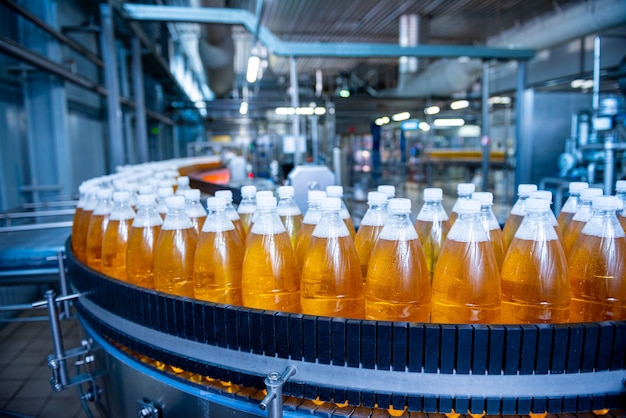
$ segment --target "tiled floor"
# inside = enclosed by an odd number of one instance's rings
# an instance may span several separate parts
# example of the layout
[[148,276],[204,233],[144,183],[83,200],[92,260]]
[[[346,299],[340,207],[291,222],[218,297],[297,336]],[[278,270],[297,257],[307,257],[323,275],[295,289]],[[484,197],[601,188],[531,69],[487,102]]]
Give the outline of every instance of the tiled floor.
[[[50,418],[81,418],[88,417],[81,405],[77,388],[72,387],[59,392],[53,392],[50,382],[52,374],[47,364],[47,356],[54,351],[49,323],[47,321],[26,322],[0,323],[0,417],[14,417],[23,418],[27,417]],[[65,350],[80,346],[81,330],[76,319],[61,321]],[[42,316],[46,315],[46,310],[31,310],[21,315],[21,317]],[[93,417],[100,417],[97,410],[91,405]]]

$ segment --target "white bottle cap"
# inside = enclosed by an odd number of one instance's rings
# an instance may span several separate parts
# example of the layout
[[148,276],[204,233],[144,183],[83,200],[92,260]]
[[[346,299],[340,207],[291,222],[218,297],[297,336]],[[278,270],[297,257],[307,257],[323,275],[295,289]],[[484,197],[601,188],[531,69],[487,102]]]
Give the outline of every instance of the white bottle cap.
[[481,204],[482,205],[492,205],[493,203],[493,193],[489,192],[474,192],[472,195],[472,199],[478,200]]
[[529,197],[544,199],[550,202],[551,205],[552,201],[552,192],[545,190],[537,190],[530,193]]
[[615,187],[617,192],[626,192],[626,180],[618,180]]
[[149,185],[143,185],[138,188],[139,195],[148,194],[149,194],[153,193],[154,189],[153,186]]
[[270,191],[257,191],[256,194],[256,199],[258,200],[259,198],[266,197],[274,197],[273,193]]
[[277,202],[275,197],[273,196],[258,196],[260,195],[258,194],[262,192],[257,192],[257,208],[260,209],[271,209],[276,208]]
[[581,200],[591,201],[593,197],[600,196],[602,196],[604,193],[603,189],[599,188],[587,188],[589,189],[585,189],[580,192],[580,196]]
[[380,185],[377,187],[377,191],[385,194],[390,197],[395,197],[395,186],[391,185]]
[[121,191],[113,193],[113,201],[116,202],[128,201],[130,198],[130,194],[126,191]]
[[481,204],[478,200],[470,199],[465,199],[458,201],[457,209],[458,213],[464,213],[468,214],[473,213],[479,213],[481,208]]
[[199,201],[201,197],[201,193],[199,189],[190,189],[184,191],[183,195],[186,199],[194,201]]
[[309,190],[308,193],[308,203],[314,202],[318,202],[327,197],[327,196],[325,191],[317,190]]
[[570,182],[569,187],[569,192],[572,193],[579,193],[581,190],[586,189],[590,186],[587,182]]
[[440,188],[425,188],[423,192],[423,199],[426,201],[432,201],[437,200],[439,201],[443,199],[443,190]]
[[535,197],[529,197],[525,202],[525,210],[528,212],[544,212],[550,210],[550,202],[546,199]]
[[321,209],[324,211],[339,211],[341,208],[341,201],[339,198],[335,197],[328,197],[321,200]]
[[179,196],[168,196],[166,199],[166,205],[168,208],[172,207],[173,208],[181,208],[185,206],[185,200],[184,196],[183,196],[177,195]]
[[337,197],[341,198],[343,195],[343,186],[332,185],[331,186],[327,186],[326,191],[328,197]]
[[295,193],[294,187],[292,186],[281,186],[277,188],[277,193],[279,197],[293,197]]
[[230,190],[219,190],[214,193],[215,197],[220,197],[224,198],[227,202],[232,202],[232,191]]
[[207,209],[215,211],[216,210],[221,209],[225,209],[227,201],[222,197],[210,197],[208,198],[207,199]]
[[532,192],[537,190],[537,185],[533,184],[519,184],[518,187],[518,195],[521,196],[527,196]]
[[137,197],[137,204],[140,205],[147,205],[152,204],[155,202],[155,198],[154,194],[150,193],[146,193],[148,194],[142,194]]
[[368,198],[367,203],[370,205],[379,205],[387,202],[387,194],[383,192],[377,191],[372,191],[368,193]]
[[161,198],[162,198],[174,195],[173,194],[173,190],[172,188],[168,186],[169,187],[162,187],[158,188],[157,193],[158,197]]
[[411,208],[411,203],[410,199],[404,198],[394,198],[389,201],[388,206],[388,210],[391,212],[410,212]]
[[97,191],[97,198],[101,200],[104,199],[111,199],[113,192],[113,190],[109,188],[105,188],[107,189],[101,189]]
[[251,185],[247,185],[249,186],[245,186],[241,187],[241,193],[242,197],[250,197],[255,196],[256,192],[256,187]]
[[614,211],[620,208],[620,203],[619,199],[615,196],[595,196],[592,200],[592,208],[595,210]]
[[457,194],[461,195],[465,195],[472,194],[475,190],[475,185],[472,183],[459,183],[457,186]]
[[179,176],[177,179],[177,184],[180,186],[188,186],[190,182],[190,180],[188,176]]

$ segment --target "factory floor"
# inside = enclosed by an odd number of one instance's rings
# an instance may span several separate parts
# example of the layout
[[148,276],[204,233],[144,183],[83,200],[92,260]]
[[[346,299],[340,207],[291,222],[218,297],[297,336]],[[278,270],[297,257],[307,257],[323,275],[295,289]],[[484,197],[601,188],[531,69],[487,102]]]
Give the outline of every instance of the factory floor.
[[[47,364],[47,356],[54,352],[49,321],[39,321],[0,323],[0,417],[36,418],[82,418],[89,417],[81,406],[77,387],[72,387],[59,392],[53,392],[50,382],[53,373]],[[80,346],[81,330],[76,319],[61,320],[61,326],[65,350]],[[19,318],[30,319],[46,315],[46,310],[30,310],[20,315]],[[92,406],[91,413],[94,418],[104,417]]]

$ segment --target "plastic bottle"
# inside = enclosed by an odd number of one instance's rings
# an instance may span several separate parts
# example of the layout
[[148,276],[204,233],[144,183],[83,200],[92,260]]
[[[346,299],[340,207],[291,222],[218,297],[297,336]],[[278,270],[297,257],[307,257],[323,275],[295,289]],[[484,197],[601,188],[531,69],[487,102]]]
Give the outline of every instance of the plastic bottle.
[[515,233],[519,227],[525,214],[524,205],[525,200],[529,197],[530,193],[537,190],[537,186],[534,184],[518,184],[518,198],[511,210],[504,225],[503,232],[505,243],[507,250],[514,237]]
[[193,271],[194,293],[197,299],[226,304],[241,305],[242,299],[241,294],[242,268],[245,249],[243,242],[226,212],[226,199],[219,197],[212,197],[207,199],[207,207],[209,211],[197,244]]
[[244,306],[251,308],[300,313],[300,274],[297,260],[286,230],[276,212],[276,199],[272,196],[257,197],[257,215],[247,240],[242,273],[242,301]]
[[341,211],[340,215],[347,227],[353,240],[355,239],[356,235],[356,231],[350,214],[343,200],[343,187],[334,185],[335,186],[327,186],[326,191],[328,197],[335,197],[341,199]]
[[599,188],[589,188],[581,191],[580,198],[580,207],[573,217],[568,227],[564,236],[564,246],[566,255],[569,255],[582,230],[587,222],[591,219],[593,212],[592,203],[593,197],[603,196],[603,189]]
[[425,256],[430,278],[432,279],[442,246],[445,241],[451,227],[448,216],[442,204],[443,192],[441,188],[425,188],[423,194],[424,203],[418,214],[414,225],[419,237]]
[[255,186],[248,185],[241,187],[241,200],[237,210],[241,220],[245,235],[247,238],[252,220],[252,216],[256,209],[256,198],[255,196],[257,191]]
[[201,196],[200,190],[196,189],[187,189],[182,194],[185,199],[185,210],[198,234],[199,235],[201,231],[207,216],[207,213],[200,202]]
[[156,208],[155,198],[154,194],[140,194],[137,199],[137,212],[132,224],[129,235],[126,260],[127,262],[126,268],[128,281],[138,286],[154,289],[154,275],[153,271],[155,246],[163,223],[163,221]]
[[130,195],[127,191],[113,193],[113,198],[114,206],[109,216],[109,220],[104,234],[102,248],[102,272],[109,276],[127,282],[126,259],[129,235],[132,223],[135,216],[135,212],[131,206]]
[[302,314],[350,318],[364,318],[364,288],[359,260],[354,243],[350,236],[350,232],[341,215],[342,210],[341,199],[336,197],[329,197],[321,201],[322,217],[313,232],[310,243],[303,262],[301,285],[301,296]]
[[298,233],[302,225],[303,217],[299,208],[294,199],[294,194],[295,192],[293,186],[282,186],[277,189],[277,193],[279,198],[277,206],[277,213],[286,228],[293,247],[295,249]]
[[[529,198],[537,198],[542,199],[548,201],[551,206],[552,202],[552,192],[545,190],[537,190],[530,193]],[[557,234],[560,243],[564,246],[564,238],[561,232],[558,222],[554,214],[551,209],[547,215]]]
[[517,231],[507,254],[501,272],[502,304],[501,322],[510,324],[523,323],[564,323],[569,321],[571,299],[566,257],[550,217],[550,204],[547,200],[530,197],[525,202],[526,215]]
[[327,197],[326,192],[317,190],[309,190],[307,198],[308,200],[308,208],[298,235],[296,247],[296,254],[299,266],[302,266],[304,261],[304,257],[308,249],[312,234],[315,227],[321,218],[321,201]]
[[620,180],[616,182],[616,194],[620,202],[620,209],[618,209],[617,216],[620,223],[626,232],[626,180]]
[[365,319],[393,321],[429,322],[430,315],[431,282],[423,250],[418,235],[410,219],[411,203],[409,199],[394,198],[390,200],[388,210],[389,216],[372,251],[365,287]]
[[244,227],[238,214],[232,203],[233,199],[233,195],[231,190],[220,190],[215,192],[215,197],[221,197],[225,199],[226,203],[226,208],[225,212],[233,224],[241,239],[245,244],[247,236],[245,232]]
[[487,234],[493,248],[499,271],[501,270],[506,253],[503,233],[496,217],[492,210],[493,202],[493,194],[490,192],[474,192],[472,198],[481,202],[481,209],[480,220]]
[[626,240],[624,231],[618,221],[615,213],[619,206],[619,200],[613,196],[599,196],[593,198],[592,206],[595,213],[584,227],[579,238],[572,248],[568,261],[572,295],[571,313],[570,318],[571,322],[589,322],[619,320],[626,320]]
[[562,207],[557,219],[562,236],[564,235],[566,230],[574,215],[580,206],[580,192],[584,189],[588,188],[589,186],[587,182],[570,182],[569,187],[569,196],[568,198]]
[[[377,187],[377,191],[385,194],[387,198],[387,202],[393,198],[395,198],[395,186],[391,185],[380,185]],[[385,208],[386,210],[386,205]]]
[[157,203],[156,207],[162,219],[164,220],[168,212],[168,207],[166,203],[166,199],[174,194],[172,187],[168,186],[169,187],[159,187],[157,190]]
[[85,264],[87,263],[86,250],[86,245],[90,220],[94,210],[98,202],[97,193],[100,187],[93,185],[87,186],[85,201],[79,215],[77,212],[74,218],[72,230],[72,248],[77,259]]
[[113,208],[113,203],[112,198],[113,190],[109,188],[102,189],[97,192],[98,202],[90,219],[87,236],[86,245],[86,253],[87,265],[93,269],[102,272],[102,246],[104,235],[109,219],[109,215]]
[[354,242],[359,259],[363,280],[366,280],[367,271],[370,258],[371,252],[382,229],[385,220],[387,216],[386,206],[388,201],[387,194],[380,192],[368,192],[368,202],[369,207],[362,219]]
[[83,213],[83,209],[87,200],[87,190],[90,184],[86,183],[82,183],[79,187],[79,198],[76,206],[72,224],[72,237],[71,244],[72,250],[76,255],[77,239],[77,233],[79,226],[80,219]]
[[[265,197],[274,197],[274,195],[272,191],[264,190],[262,191],[257,191],[255,195],[255,200],[258,202],[259,199]],[[258,215],[258,214],[256,210],[252,215],[251,219],[250,220],[250,230],[251,230],[255,222]],[[247,236],[246,238],[246,246],[247,244]]]
[[154,252],[154,265],[153,269],[155,290],[179,296],[188,297],[194,297],[193,274],[194,258],[198,237],[191,221],[185,212],[185,200],[183,196],[171,196],[166,199],[168,211],[157,240]]
[[452,227],[442,248],[433,277],[431,305],[431,322],[436,323],[495,323],[499,321],[501,305],[500,280],[494,253],[480,219],[480,201],[463,199],[458,206],[459,217]]
[[191,190],[190,183],[190,178],[187,176],[179,176],[176,180],[176,186],[174,186],[174,189],[175,195],[179,195],[184,196],[187,190]]
[[475,185],[472,183],[459,183],[457,186],[457,199],[450,213],[449,221],[452,226],[458,217],[458,208],[459,202],[463,200],[467,200],[471,199],[471,197],[475,190]]

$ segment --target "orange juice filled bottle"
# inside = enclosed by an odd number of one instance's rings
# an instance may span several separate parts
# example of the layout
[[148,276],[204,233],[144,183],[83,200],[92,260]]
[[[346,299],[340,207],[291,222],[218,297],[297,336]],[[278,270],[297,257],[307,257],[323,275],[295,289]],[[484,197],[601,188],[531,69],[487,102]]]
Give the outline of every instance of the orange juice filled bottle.
[[362,219],[355,240],[355,245],[359,259],[363,280],[366,280],[367,271],[370,258],[371,252],[383,226],[385,220],[387,216],[386,208],[388,200],[386,194],[382,192],[369,192],[367,202],[369,207]]
[[108,188],[97,191],[98,202],[90,219],[87,236],[86,245],[86,253],[87,265],[93,269],[102,272],[102,246],[104,235],[109,219],[109,215],[113,208],[113,203],[112,199],[113,189]]
[[156,208],[155,195],[149,194],[140,194],[137,199],[138,209],[130,230],[127,249],[126,264],[127,277],[129,282],[141,287],[154,289],[154,275],[153,271],[155,246],[160,232],[163,221]]
[[561,233],[564,236],[566,230],[574,215],[580,206],[580,192],[584,189],[588,188],[589,186],[587,182],[570,182],[569,187],[569,196],[561,209],[557,219]]
[[582,230],[579,238],[572,248],[568,259],[569,267],[569,275],[572,291],[571,322],[588,322],[622,320],[626,320],[626,240],[624,231],[618,221],[615,213],[620,205],[618,199],[613,196],[600,196],[592,198],[594,213]]
[[185,198],[181,196],[169,196],[166,200],[168,211],[157,240],[154,252],[154,264],[153,269],[155,290],[179,296],[194,297],[193,274],[194,258],[198,237],[191,221],[185,212]]
[[162,219],[164,220],[168,212],[168,207],[166,203],[167,198],[174,195],[173,189],[170,185],[166,187],[159,187],[157,190],[157,203],[156,207]]
[[481,202],[481,209],[480,220],[488,236],[488,238],[493,248],[499,270],[501,269],[506,253],[503,233],[496,217],[492,210],[493,202],[493,194],[490,192],[474,192],[472,198]]
[[299,266],[302,266],[304,261],[304,257],[308,249],[312,234],[315,227],[321,218],[321,202],[326,196],[326,192],[317,190],[308,190],[308,208],[305,214],[302,225],[299,232],[296,245],[296,254]]
[[626,180],[620,180],[616,182],[616,194],[620,202],[620,208],[617,213],[618,220],[626,232]]
[[321,201],[322,217],[313,232],[309,246],[304,259],[301,282],[301,296],[302,314],[350,318],[364,318],[364,287],[358,255],[349,231],[341,215],[342,207],[340,198],[334,197],[329,197]]
[[417,232],[410,219],[411,203],[409,199],[394,198],[390,200],[388,209],[389,215],[385,224],[373,248],[369,265],[365,287],[365,319],[393,321],[429,322],[430,315],[431,282],[421,244]]
[[295,250],[297,235],[302,224],[303,218],[302,214],[294,199],[294,190],[293,186],[282,186],[277,189],[278,198],[279,198],[277,206],[277,213],[285,226],[290,237],[291,243]]
[[248,185],[241,187],[241,200],[237,210],[240,217],[241,221],[246,237],[248,235],[252,218],[252,216],[256,209],[256,191],[257,191],[255,186]]
[[593,213],[592,202],[593,198],[599,196],[603,196],[603,189],[599,188],[589,188],[581,191],[580,198],[580,207],[573,217],[564,235],[564,246],[566,255],[569,255],[582,230],[587,222],[591,219]]
[[87,263],[86,252],[86,244],[90,220],[98,201],[97,194],[99,187],[94,185],[90,185],[86,187],[85,196],[85,201],[80,214],[76,213],[72,228],[72,248],[77,259],[85,264]]
[[[561,232],[557,219],[551,209],[547,215],[556,232],[560,243],[564,246],[564,238]],[[548,201],[551,206],[552,202],[552,192],[545,190],[538,190],[530,193],[529,198],[537,198],[542,199]]]
[[130,194],[126,191],[113,193],[113,198],[114,206],[109,216],[109,221],[107,225],[103,239],[102,250],[102,272],[107,275],[123,281],[127,281],[126,264],[126,259],[129,235],[132,223],[135,216],[135,212],[131,206],[130,201]]
[[432,281],[431,318],[432,323],[498,323],[500,316],[501,302],[500,279],[492,246],[480,221],[480,201],[466,199],[461,201],[458,208],[459,217],[450,230],[441,251]]
[[207,213],[200,202],[201,196],[200,190],[196,189],[187,189],[182,194],[185,199],[185,210],[198,234],[199,235],[204,223],[207,216]]
[[87,190],[89,186],[89,183],[82,183],[79,187],[79,197],[78,201],[76,205],[74,216],[73,215],[72,232],[71,230],[72,237],[71,244],[72,250],[76,255],[77,239],[77,233],[79,226],[80,220],[83,214],[83,209],[87,200]]
[[343,200],[343,186],[332,185],[334,186],[327,186],[326,193],[328,197],[335,197],[341,199],[341,211],[340,215],[347,227],[353,240],[356,236],[356,231],[350,214]]
[[518,187],[518,197],[510,212],[504,225],[503,231],[505,243],[507,250],[514,237],[515,233],[519,227],[525,214],[524,205],[525,200],[529,197],[530,193],[537,190],[537,186],[533,184],[520,184]]
[[424,203],[418,214],[414,225],[421,243],[424,252],[428,270],[431,281],[439,257],[442,246],[451,227],[448,216],[442,204],[443,192],[441,188],[426,188],[423,193]]
[[530,197],[525,202],[526,215],[517,231],[506,256],[501,272],[502,302],[501,322],[509,324],[530,323],[561,323],[568,322],[570,313],[570,286],[567,269],[567,261],[564,251],[549,215],[551,213],[549,200]]
[[224,198],[218,197],[209,197],[207,201],[208,214],[207,219],[200,234],[196,249],[193,273],[195,298],[218,303],[236,305],[241,305],[242,265],[245,251],[243,242],[230,219],[226,214],[226,202]]
[[246,235],[244,227],[242,222],[237,211],[234,207],[232,203],[233,199],[233,195],[231,190],[220,190],[215,192],[215,197],[222,197],[226,202],[226,206],[225,213],[229,218],[233,224],[240,237],[244,243],[246,239]]
[[286,230],[276,212],[276,198],[272,196],[257,196],[257,215],[247,240],[242,273],[242,301],[244,306],[251,308],[300,313],[300,274],[297,260]]
[[472,183],[459,183],[457,186],[457,199],[450,213],[450,223],[452,226],[458,217],[458,206],[460,201],[465,200],[471,199],[471,197],[475,190],[475,185]]
[[175,195],[179,195],[184,196],[186,191],[191,190],[190,183],[190,178],[187,176],[180,176],[176,178]]

